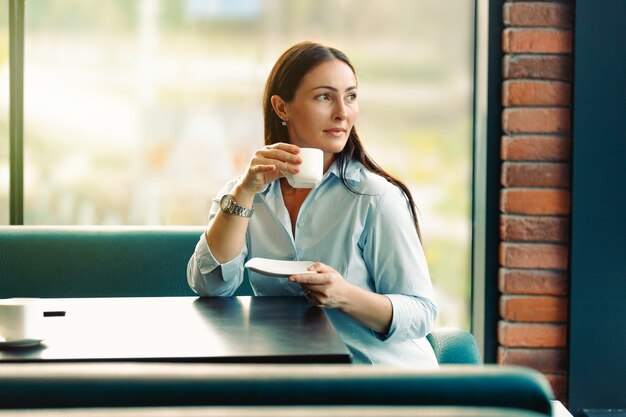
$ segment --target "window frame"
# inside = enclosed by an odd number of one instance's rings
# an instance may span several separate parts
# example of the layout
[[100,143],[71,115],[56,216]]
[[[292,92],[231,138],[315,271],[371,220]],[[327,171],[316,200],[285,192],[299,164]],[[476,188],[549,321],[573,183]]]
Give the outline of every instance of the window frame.
[[25,0],[9,0],[9,69],[10,87],[9,110],[10,114],[9,121],[9,160],[10,172],[9,187],[10,191],[9,196],[10,214],[9,225],[23,225],[23,181],[24,177],[23,156],[23,117],[24,71],[24,24]]
[[477,341],[484,363],[497,363],[498,342],[497,331],[499,317],[499,292],[498,288],[499,250],[499,222],[500,176],[501,160],[500,156],[501,130],[501,89],[502,73],[501,64],[503,56],[501,35],[503,28],[502,12],[504,0],[474,0],[474,99],[473,122],[473,164],[471,270],[472,291],[471,298],[471,330]]

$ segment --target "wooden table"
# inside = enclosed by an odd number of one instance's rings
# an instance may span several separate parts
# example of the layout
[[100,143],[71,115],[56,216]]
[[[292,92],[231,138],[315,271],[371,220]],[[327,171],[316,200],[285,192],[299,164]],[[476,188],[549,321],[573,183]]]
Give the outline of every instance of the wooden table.
[[54,315],[44,318],[44,341],[39,345],[27,348],[0,348],[0,362],[79,361],[141,361],[174,362],[271,363],[349,363],[351,357],[349,351],[327,318],[322,309],[312,306],[302,297],[221,297],[209,298],[187,297],[144,297],[140,298],[98,298],[42,299],[47,312],[64,312],[64,316]]

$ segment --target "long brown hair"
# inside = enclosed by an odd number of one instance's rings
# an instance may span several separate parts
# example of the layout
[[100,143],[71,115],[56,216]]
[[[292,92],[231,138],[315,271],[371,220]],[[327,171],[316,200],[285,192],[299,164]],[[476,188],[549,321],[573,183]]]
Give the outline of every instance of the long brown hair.
[[[276,95],[282,98],[285,102],[289,102],[293,99],[302,79],[309,71],[322,62],[333,60],[339,60],[347,64],[356,76],[356,72],[353,65],[344,53],[334,48],[311,42],[302,42],[291,47],[281,55],[275,64],[267,80],[263,99],[264,121],[264,136],[266,146],[288,139],[287,127],[282,125],[282,121],[274,111],[271,102],[271,96]],[[347,143],[341,152],[337,154],[337,160],[341,181],[349,191],[359,193],[349,185],[345,178],[345,171],[350,159],[357,160],[368,170],[384,178],[401,189],[407,200],[418,236],[422,240],[419,226],[416,206],[408,187],[402,182],[389,174],[370,157],[365,150],[354,126],[349,135]]]

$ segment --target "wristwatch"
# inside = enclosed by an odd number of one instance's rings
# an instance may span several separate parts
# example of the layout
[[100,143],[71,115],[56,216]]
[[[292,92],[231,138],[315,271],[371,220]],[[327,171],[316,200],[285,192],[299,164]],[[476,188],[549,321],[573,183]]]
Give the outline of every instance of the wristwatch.
[[232,195],[226,194],[221,198],[220,203],[220,207],[223,213],[230,214],[234,214],[241,217],[250,218],[254,211],[254,207],[250,208],[246,208],[240,205],[234,200]]

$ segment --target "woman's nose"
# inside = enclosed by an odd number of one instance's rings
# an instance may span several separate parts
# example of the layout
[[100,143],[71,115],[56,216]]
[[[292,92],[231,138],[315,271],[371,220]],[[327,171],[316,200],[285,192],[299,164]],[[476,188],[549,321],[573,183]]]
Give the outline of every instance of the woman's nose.
[[336,103],[334,110],[333,118],[337,120],[342,120],[346,118],[347,116],[347,112],[346,105],[341,100],[337,100]]

